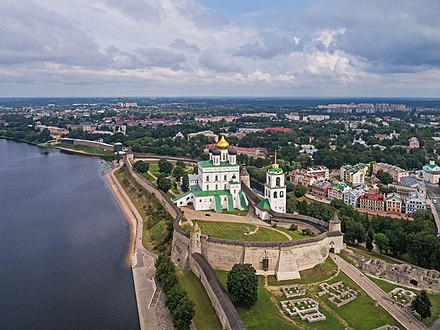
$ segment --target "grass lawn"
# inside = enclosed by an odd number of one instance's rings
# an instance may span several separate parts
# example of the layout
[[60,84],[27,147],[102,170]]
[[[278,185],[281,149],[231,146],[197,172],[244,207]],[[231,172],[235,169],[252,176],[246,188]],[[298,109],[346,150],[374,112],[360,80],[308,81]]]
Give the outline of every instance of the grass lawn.
[[252,232],[252,231],[256,229],[255,225],[239,223],[230,223],[220,222],[206,221],[196,220],[203,234],[218,238],[234,240],[251,241],[271,242],[275,242],[288,241],[288,238],[282,234],[272,230],[260,226],[256,233],[249,235],[244,235],[248,230]]
[[[341,272],[337,276],[327,283],[331,284],[339,281],[343,281],[358,292],[357,298],[351,302],[338,308],[327,301],[328,295],[322,297],[321,301],[336,312],[340,316],[354,329],[364,330],[369,330],[387,324],[399,326],[399,323],[379,305],[375,307],[373,304],[373,300],[355,283],[346,275]],[[319,291],[318,287],[315,289]]]
[[81,151],[88,154],[92,155],[107,156],[112,156],[114,155],[113,151],[105,150],[103,150],[89,146],[85,145],[77,145],[63,144],[59,144],[54,147],[60,148],[67,149],[75,151]]
[[222,210],[222,213],[227,214],[231,214],[241,216],[246,216],[248,214],[248,210],[247,210],[234,209],[230,211],[226,210]]
[[331,258],[327,258],[324,263],[319,264],[312,268],[307,270],[300,271],[301,278],[292,280],[281,281],[277,281],[275,276],[268,276],[268,286],[277,286],[293,284],[306,284],[324,281],[336,274],[337,270],[337,266]]
[[[432,324],[440,315],[440,293],[433,294],[428,292],[428,295],[432,304],[431,311],[432,316],[423,321],[424,324],[428,326]],[[403,287],[383,280],[374,278],[369,276],[370,279],[378,286],[387,293],[391,292],[395,288],[401,288],[410,290],[417,294],[419,293],[419,290],[412,289]]]
[[298,240],[308,238],[313,236],[307,235],[303,235],[301,231],[300,230],[292,231],[284,227],[278,226],[272,228],[282,231],[289,235],[292,239],[293,240]]
[[216,315],[216,313],[206,292],[202,284],[198,278],[190,271],[178,271],[179,283],[185,288],[188,293],[189,298],[196,304],[196,313],[193,320],[197,329],[202,330],[207,329],[205,330],[217,329],[221,330],[222,328],[221,324]]
[[157,177],[161,174],[160,173],[158,165],[158,162],[149,162],[149,172],[155,176],[156,177]]
[[[263,277],[259,276],[258,299],[257,303],[249,309],[241,308],[237,308],[238,311],[247,329],[270,329],[285,330],[294,328],[293,324],[284,318],[277,308],[274,301],[271,300],[272,294],[263,288],[264,281]],[[227,292],[226,285],[227,271],[221,271],[215,270],[216,273],[226,292]]]
[[151,176],[152,175],[148,172],[144,173],[143,172],[143,176],[148,180],[153,183],[156,183],[156,179]]

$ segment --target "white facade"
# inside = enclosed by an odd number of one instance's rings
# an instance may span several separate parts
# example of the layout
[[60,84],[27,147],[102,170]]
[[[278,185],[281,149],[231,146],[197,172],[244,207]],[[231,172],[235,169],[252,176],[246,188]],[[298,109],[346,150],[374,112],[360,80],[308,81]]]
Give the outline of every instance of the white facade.
[[426,209],[426,201],[422,194],[411,194],[405,201],[405,212],[406,214],[410,214],[415,212],[418,210],[422,209]]
[[279,168],[278,164],[275,163],[266,173],[266,182],[264,191],[265,197],[269,201],[270,207],[273,211],[281,213],[286,213],[286,193],[285,178],[283,170]]

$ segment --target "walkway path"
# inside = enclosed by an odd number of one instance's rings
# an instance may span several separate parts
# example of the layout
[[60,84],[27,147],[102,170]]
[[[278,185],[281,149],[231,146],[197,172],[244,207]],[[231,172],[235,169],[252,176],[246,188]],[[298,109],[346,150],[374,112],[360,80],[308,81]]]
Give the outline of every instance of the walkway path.
[[132,268],[140,325],[141,329],[155,330],[158,329],[156,315],[154,306],[150,307],[150,303],[156,290],[155,283],[153,279],[154,273],[154,267],[152,264],[157,256],[145,249],[142,244],[142,229],[143,219],[113,173],[118,169],[113,169],[106,175],[106,179],[115,197],[118,201],[124,214],[130,223],[131,235],[132,239],[131,246],[130,256],[132,256]]
[[336,255],[331,255],[340,269],[355,282],[372,298],[376,301],[404,327],[411,330],[414,329],[421,330],[426,328],[423,324],[416,319],[410,314],[406,312],[401,308],[385,299],[386,293],[367,277],[361,273],[358,269],[343,259]]

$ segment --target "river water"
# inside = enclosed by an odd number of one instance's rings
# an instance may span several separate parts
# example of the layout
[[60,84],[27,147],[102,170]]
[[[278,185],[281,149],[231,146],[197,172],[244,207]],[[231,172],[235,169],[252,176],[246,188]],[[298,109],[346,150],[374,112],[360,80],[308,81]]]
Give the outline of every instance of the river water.
[[139,329],[139,323],[131,270],[123,264],[129,241],[129,227],[101,173],[104,163],[98,158],[64,154],[58,151],[0,139],[0,329]]

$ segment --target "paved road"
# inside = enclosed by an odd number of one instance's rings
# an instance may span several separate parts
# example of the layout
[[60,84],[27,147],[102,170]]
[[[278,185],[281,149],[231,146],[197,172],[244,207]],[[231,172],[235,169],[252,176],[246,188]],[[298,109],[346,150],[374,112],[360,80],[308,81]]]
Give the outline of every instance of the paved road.
[[426,327],[411,315],[398,306],[393,304],[384,298],[386,296],[385,292],[367,277],[361,273],[358,269],[343,259],[336,255],[331,255],[341,270],[355,282],[371,297],[375,300],[398,321],[401,325],[410,330],[414,329],[419,330],[426,329]]
[[[431,198],[427,198],[428,205],[430,205],[432,213],[433,213],[437,229],[437,234],[440,235],[440,211],[439,213],[440,207],[440,188],[438,185],[428,184],[427,182],[426,186],[428,191]],[[431,201],[436,198],[437,203],[435,204]]]

